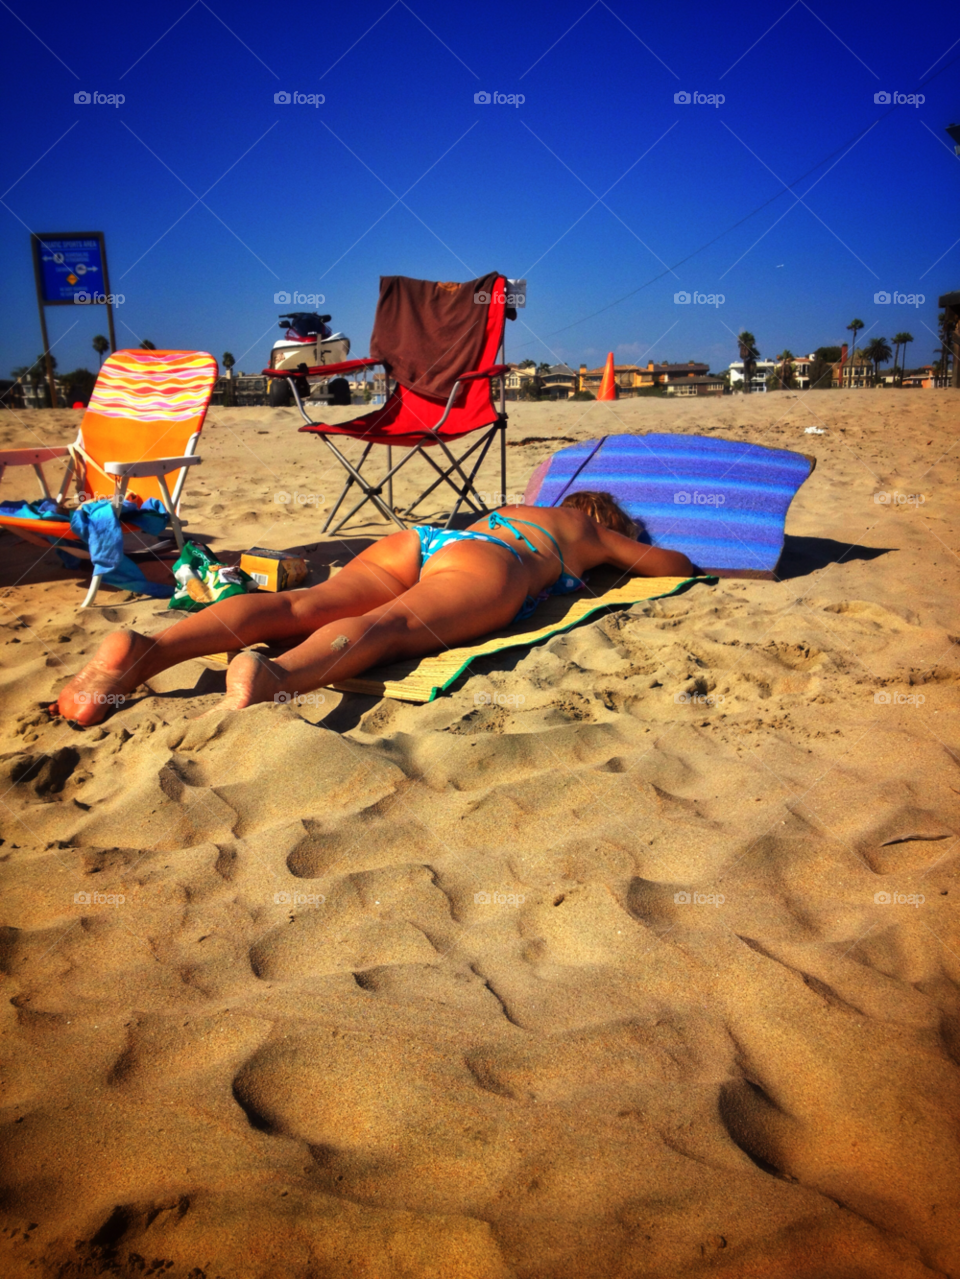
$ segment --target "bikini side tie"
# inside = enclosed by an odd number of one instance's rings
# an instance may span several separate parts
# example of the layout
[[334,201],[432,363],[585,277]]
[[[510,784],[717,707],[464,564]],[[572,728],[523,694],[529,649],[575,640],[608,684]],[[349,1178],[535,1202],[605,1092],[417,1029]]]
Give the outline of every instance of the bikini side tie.
[[[539,549],[507,518],[500,515],[496,512],[492,512],[489,517],[488,522],[488,527],[492,529],[499,527],[507,528],[531,550],[534,554],[540,554]],[[526,521],[519,521],[523,523],[530,523]],[[530,525],[534,527],[540,526]]]

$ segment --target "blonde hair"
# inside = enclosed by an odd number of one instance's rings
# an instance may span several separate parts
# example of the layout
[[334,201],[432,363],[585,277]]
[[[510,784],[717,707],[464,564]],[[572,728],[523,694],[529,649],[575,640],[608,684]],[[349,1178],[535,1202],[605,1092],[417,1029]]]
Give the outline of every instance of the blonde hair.
[[641,526],[626,513],[611,494],[605,492],[589,491],[579,491],[567,495],[561,503],[561,507],[570,507],[580,511],[601,525],[631,538],[636,538]]

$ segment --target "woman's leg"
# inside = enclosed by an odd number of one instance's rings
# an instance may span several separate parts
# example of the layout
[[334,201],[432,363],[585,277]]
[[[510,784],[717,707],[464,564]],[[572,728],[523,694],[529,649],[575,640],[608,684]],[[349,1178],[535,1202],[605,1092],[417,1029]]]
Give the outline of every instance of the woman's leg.
[[303,694],[335,680],[348,679],[378,664],[415,657],[453,647],[509,625],[526,597],[526,585],[511,555],[498,549],[468,543],[449,547],[410,590],[360,616],[346,618],[321,626],[305,642],[271,662],[254,654],[240,654],[228,668],[226,705],[236,707]]
[[224,651],[237,651],[253,643],[298,638],[340,618],[358,616],[396,599],[416,581],[419,570],[419,542],[414,532],[392,534],[362,552],[329,581],[308,590],[274,594],[261,593],[234,596],[179,621],[155,637],[147,637],[132,631],[115,632],[105,639],[93,660],[64,688],[59,697],[60,713],[85,726],[103,719],[110,704],[162,670],[191,658]]

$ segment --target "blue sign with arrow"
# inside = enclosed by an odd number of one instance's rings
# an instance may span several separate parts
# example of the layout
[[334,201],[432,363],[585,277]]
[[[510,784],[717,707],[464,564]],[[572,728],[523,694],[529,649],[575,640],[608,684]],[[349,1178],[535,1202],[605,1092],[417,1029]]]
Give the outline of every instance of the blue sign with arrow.
[[58,238],[37,237],[34,242],[38,261],[38,272],[43,304],[49,305],[96,302],[107,292],[105,285],[102,243],[100,237]]

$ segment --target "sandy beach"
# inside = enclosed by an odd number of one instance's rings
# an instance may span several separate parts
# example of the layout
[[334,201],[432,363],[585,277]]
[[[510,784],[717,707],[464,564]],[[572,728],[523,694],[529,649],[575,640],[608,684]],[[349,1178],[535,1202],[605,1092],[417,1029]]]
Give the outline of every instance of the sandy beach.
[[[539,646],[480,661],[447,694],[424,706],[324,690],[313,702],[215,714],[225,670],[197,660],[160,675],[99,727],[79,733],[39,711],[118,625],[154,633],[178,618],[160,602],[108,590],[84,613],[82,575],[4,534],[0,583],[0,970],[3,974],[1,1272],[4,1276],[165,1275],[175,1279],[899,1279],[960,1275],[960,721],[960,502],[957,392],[882,390],[509,406],[508,493],[520,493],[536,464],[564,444],[611,432],[699,432],[814,454],[818,465],[791,506],[779,581],[727,580],[602,616]],[[298,434],[295,410],[211,409],[182,511],[190,527],[228,561],[253,544],[304,553],[316,584],[388,528],[372,520],[332,539],[319,534],[340,479],[322,442]],[[0,447],[72,442],[79,412],[0,414]],[[4,497],[35,497],[32,474],[7,471]],[[395,488],[401,502],[425,467]]]

